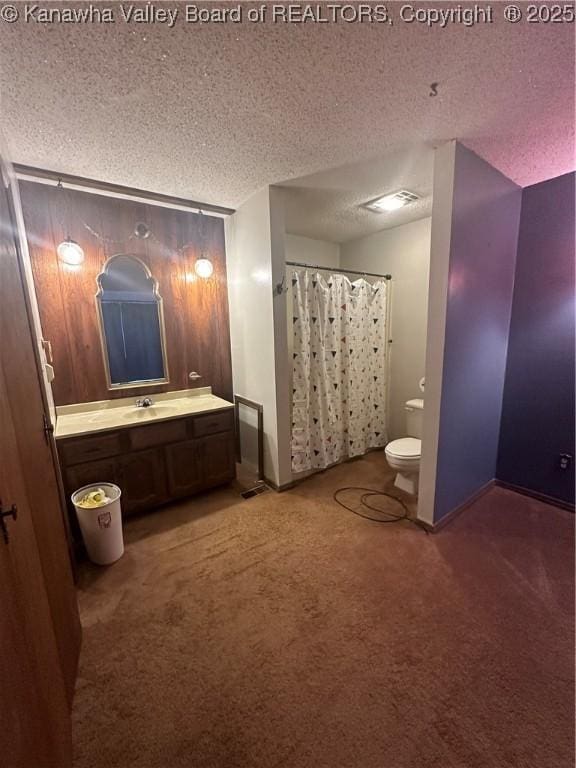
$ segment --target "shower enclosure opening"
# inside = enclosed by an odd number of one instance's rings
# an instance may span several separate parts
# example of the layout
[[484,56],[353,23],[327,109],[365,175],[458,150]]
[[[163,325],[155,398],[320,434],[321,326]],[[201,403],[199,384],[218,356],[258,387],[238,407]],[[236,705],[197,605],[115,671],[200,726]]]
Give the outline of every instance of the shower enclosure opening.
[[287,261],[291,304],[292,361],[292,432],[291,449],[292,469],[295,474],[319,470],[386,445],[388,437],[387,424],[390,352],[390,275],[356,273],[351,270],[327,269]]

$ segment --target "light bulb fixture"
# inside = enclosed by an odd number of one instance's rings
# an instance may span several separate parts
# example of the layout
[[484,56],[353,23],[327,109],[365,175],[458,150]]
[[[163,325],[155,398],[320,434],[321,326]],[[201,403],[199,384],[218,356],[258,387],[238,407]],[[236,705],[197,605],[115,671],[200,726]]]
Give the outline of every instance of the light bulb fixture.
[[212,276],[214,269],[212,262],[208,258],[202,257],[197,259],[194,266],[195,273],[201,278],[206,279],[210,278]]
[[65,237],[67,238],[58,245],[57,250],[58,258],[64,263],[68,265],[75,266],[79,265],[83,262],[85,257],[84,252],[80,245],[69,237]]
[[363,207],[375,213],[392,212],[412,203],[419,199],[418,195],[412,192],[405,190],[401,190],[395,193],[382,196],[376,199],[363,204]]

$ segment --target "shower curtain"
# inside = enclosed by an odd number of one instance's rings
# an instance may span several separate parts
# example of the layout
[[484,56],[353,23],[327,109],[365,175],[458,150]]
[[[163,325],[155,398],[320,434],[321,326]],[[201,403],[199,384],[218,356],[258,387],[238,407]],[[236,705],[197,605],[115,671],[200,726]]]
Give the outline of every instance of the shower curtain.
[[343,459],[363,454],[370,448],[382,447],[387,443],[386,424],[387,379],[386,374],[386,321],[387,283],[383,280],[370,285],[364,278],[351,283],[344,275],[332,274],[327,278],[307,270],[294,270],[292,277],[293,318],[293,398],[292,421],[292,467],[294,472],[324,468]]

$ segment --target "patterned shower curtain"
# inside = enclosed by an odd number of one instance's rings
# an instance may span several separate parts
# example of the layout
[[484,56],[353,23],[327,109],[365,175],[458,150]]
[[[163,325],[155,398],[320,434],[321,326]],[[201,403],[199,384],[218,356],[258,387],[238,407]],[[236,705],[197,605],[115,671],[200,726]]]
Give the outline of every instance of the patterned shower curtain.
[[371,284],[363,279],[352,282],[342,275],[332,274],[328,279],[306,270],[294,270],[292,278],[293,313],[293,395],[292,426],[292,467],[294,472],[324,468],[346,458],[364,454],[369,448],[382,447],[387,443],[386,422],[386,354],[386,316],[387,284],[384,280]]

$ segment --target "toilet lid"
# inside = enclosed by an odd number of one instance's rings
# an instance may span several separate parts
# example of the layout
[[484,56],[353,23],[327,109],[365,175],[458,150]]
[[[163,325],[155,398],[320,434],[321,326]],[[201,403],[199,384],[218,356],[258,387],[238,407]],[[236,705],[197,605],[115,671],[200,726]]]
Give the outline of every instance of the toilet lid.
[[408,437],[395,440],[391,442],[387,445],[385,450],[387,454],[394,456],[405,458],[416,458],[421,456],[421,440],[416,438]]

